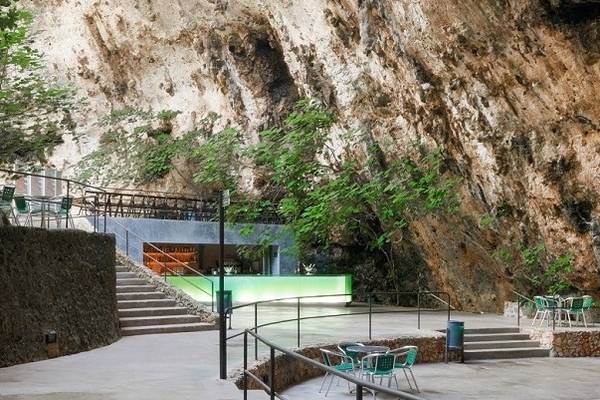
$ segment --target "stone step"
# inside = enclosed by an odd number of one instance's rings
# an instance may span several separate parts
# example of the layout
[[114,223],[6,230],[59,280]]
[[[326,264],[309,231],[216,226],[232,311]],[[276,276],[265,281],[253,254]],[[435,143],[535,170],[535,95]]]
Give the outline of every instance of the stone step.
[[534,357],[549,357],[550,353],[550,350],[537,347],[533,348],[518,348],[496,349],[466,350],[464,351],[465,360],[476,360],[499,359],[533,358]]
[[121,293],[142,292],[153,292],[157,290],[152,286],[148,285],[124,285],[122,286],[118,286],[116,287],[117,291],[117,294]]
[[126,266],[118,265],[115,268],[117,273],[122,272],[129,272],[129,270]]
[[[510,333],[520,333],[520,329],[517,327],[499,327],[495,328],[464,328],[464,335],[471,334],[487,334]],[[445,333],[447,329],[441,329],[440,332]]]
[[494,334],[465,334],[464,337],[465,342],[471,342],[494,341],[520,340],[529,340],[530,338],[528,334],[522,333],[496,333]]
[[117,301],[119,311],[120,310],[124,309],[137,308],[143,308],[166,307],[172,307],[176,306],[175,300],[164,298],[162,299],[136,300],[121,300]]
[[137,292],[117,293],[117,300],[139,300],[158,299],[162,299],[166,297],[164,293],[156,291],[151,292]]
[[187,324],[180,324],[158,325],[134,327],[127,327],[121,328],[121,335],[125,336],[147,334],[160,334],[164,333],[187,332],[209,330],[214,329],[215,325],[207,323],[191,323]]
[[134,272],[130,272],[128,271],[126,272],[117,272],[116,275],[117,279],[130,278],[137,278],[137,276]]
[[165,325],[180,324],[197,323],[202,322],[201,317],[194,315],[166,315],[164,316],[156,316],[136,317],[132,317],[120,318],[119,322],[121,327],[135,327],[144,326]]
[[176,307],[160,307],[138,308],[122,309],[118,310],[118,314],[120,318],[137,317],[157,316],[170,315],[182,315],[187,314],[188,310],[183,307]]
[[507,341],[494,341],[472,342],[465,342],[465,350],[493,349],[510,348],[534,348],[539,346],[539,342],[534,340],[511,340]]
[[144,279],[136,278],[117,278],[116,282],[117,286],[134,285],[147,285],[147,283]]

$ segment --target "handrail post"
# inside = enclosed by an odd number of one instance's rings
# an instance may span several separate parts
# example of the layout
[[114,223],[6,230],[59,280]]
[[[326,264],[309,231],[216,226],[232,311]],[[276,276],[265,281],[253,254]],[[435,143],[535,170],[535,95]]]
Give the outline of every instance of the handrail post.
[[362,385],[357,384],[356,387],[356,400],[362,400],[363,398],[363,389]]
[[450,294],[446,292],[448,300],[447,303],[447,320],[449,321],[451,318],[451,311],[450,298]]
[[417,294],[418,318],[418,329],[421,329],[421,305],[420,307],[421,302],[420,291],[420,287],[417,293]]
[[517,298],[517,324],[519,328],[520,326],[520,303],[521,305],[520,299]]
[[243,360],[244,365],[243,376],[243,400],[247,400],[247,393],[248,387],[247,389],[248,384],[247,375],[248,366],[247,353],[248,353],[247,348],[247,338],[248,334],[246,329],[244,332],[244,342],[243,347],[244,345]]
[[125,230],[125,237],[126,255],[129,256],[129,231],[127,230]]
[[368,318],[368,326],[369,340],[373,339],[372,338],[372,299],[371,294],[368,294],[368,305],[369,309]]
[[[258,314],[257,310],[258,306],[258,303],[254,303],[254,331],[256,335],[258,331]],[[256,336],[254,338],[255,359],[256,360],[258,360],[258,340]]]
[[297,299],[297,347],[300,348],[300,323],[301,325],[300,314],[301,310],[300,309],[301,305],[300,298],[299,296]]
[[557,308],[556,306],[557,304],[555,299],[553,302],[552,310],[553,310],[552,316],[553,314],[552,323],[552,330],[555,331],[555,324],[556,308]]
[[[71,207],[69,206],[67,211],[66,212],[65,222],[66,228],[67,230],[69,227],[69,217],[70,209]],[[67,201],[67,205],[69,204],[70,190],[70,181],[67,180],[67,189],[66,193]]]
[[275,400],[275,349],[271,347],[270,350],[270,398],[271,400]]

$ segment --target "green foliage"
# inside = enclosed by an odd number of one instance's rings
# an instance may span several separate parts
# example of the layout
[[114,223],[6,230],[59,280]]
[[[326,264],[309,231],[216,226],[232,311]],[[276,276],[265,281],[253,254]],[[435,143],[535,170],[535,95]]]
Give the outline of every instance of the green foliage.
[[[298,243],[302,246],[327,246],[333,242],[340,241],[365,245],[372,250],[384,252],[390,256],[392,237],[407,227],[410,217],[451,207],[454,198],[453,191],[459,180],[444,177],[441,171],[444,157],[442,150],[425,152],[415,159],[401,155],[394,161],[386,165],[379,165],[377,160],[379,149],[377,145],[368,146],[366,166],[350,159],[339,161],[328,143],[331,127],[334,121],[330,113],[317,104],[305,100],[298,103],[293,111],[280,126],[260,132],[260,142],[249,149],[248,153],[258,167],[267,170],[268,186],[272,194],[272,200],[294,232]],[[347,135],[345,143],[349,148],[366,138]]]
[[550,293],[564,293],[573,287],[572,282],[567,278],[567,274],[572,272],[572,254],[564,254],[551,261],[544,272],[544,275],[550,284],[549,289]]
[[[569,278],[572,268],[573,258],[571,254],[562,254],[557,257],[553,257],[548,253],[544,244],[540,243],[532,246],[513,246],[513,249],[501,248],[496,250],[493,257],[506,264],[514,271],[515,278],[522,291],[535,295],[546,294],[562,294],[567,292],[575,286]],[[517,254],[517,257],[513,256],[513,252]]]
[[155,143],[144,146],[141,152],[142,163],[141,166],[141,180],[144,182],[149,182],[165,176],[172,170],[172,159],[177,154],[179,146],[179,141],[173,138],[170,134],[164,133],[160,133],[154,137]]
[[31,47],[31,32],[32,14],[20,8],[18,0],[1,0],[0,5],[0,129],[2,136],[0,143],[0,164],[11,164],[17,161],[29,164],[45,163],[47,157],[55,147],[63,141],[63,135],[73,133],[75,126],[70,114],[79,104],[72,89],[58,84],[48,77],[41,54]]
[[239,178],[242,136],[235,128],[227,128],[219,132],[211,135],[202,143],[186,152],[185,158],[193,163],[195,172],[193,176],[195,182],[209,187],[214,190],[219,190],[228,189],[235,191]]
[[480,216],[479,225],[482,228],[489,228],[493,226],[495,224],[496,220],[496,216],[492,213],[486,213]]
[[169,121],[165,117],[173,118],[179,112],[169,111],[162,111],[156,114],[150,110],[142,110],[129,107],[114,111],[99,121],[99,125],[108,129],[100,139],[100,146],[93,152],[83,158],[76,168],[77,179],[84,181],[96,179],[99,184],[107,185],[126,182],[147,183],[166,176],[173,168],[173,159],[195,145],[199,139],[201,132],[190,132],[179,138],[171,137]]

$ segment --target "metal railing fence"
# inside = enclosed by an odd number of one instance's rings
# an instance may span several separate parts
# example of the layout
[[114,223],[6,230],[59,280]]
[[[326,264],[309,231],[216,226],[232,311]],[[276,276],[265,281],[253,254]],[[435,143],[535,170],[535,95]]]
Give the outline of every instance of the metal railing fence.
[[[412,313],[417,315],[417,329],[421,329],[421,318],[423,312],[443,312],[447,314],[447,320],[450,320],[452,307],[450,303],[450,297],[449,293],[440,291],[388,291],[384,292],[372,292],[367,295],[368,299],[368,311],[363,311],[340,313],[322,315],[302,316],[302,311],[303,299],[313,300],[318,298],[347,297],[352,298],[353,294],[346,293],[340,294],[305,296],[298,296],[258,301],[229,307],[225,310],[228,315],[234,310],[247,307],[253,307],[254,319],[254,326],[247,327],[257,335],[259,328],[286,323],[296,322],[296,341],[297,347],[301,347],[301,321],[316,319],[363,315],[368,316],[366,329],[368,333],[369,340],[372,340],[373,334],[373,315],[377,314],[406,313]],[[296,306],[296,316],[293,318],[288,318],[259,324],[259,305],[271,303],[283,302],[285,301],[292,301]],[[416,299],[416,307],[411,308],[399,309],[378,310],[374,307],[373,298],[378,295],[395,295],[414,296]],[[426,308],[422,307],[423,299],[428,296],[440,302],[446,306],[444,309],[438,309]],[[254,357],[258,360],[258,340],[254,340]],[[226,337],[227,341],[240,336],[245,332],[240,332]],[[447,301],[441,300],[440,295],[446,297]],[[386,306],[381,303],[376,306]]]
[[[243,333],[244,340],[243,361],[243,374],[242,378],[243,392],[243,399],[248,400],[248,378],[253,380],[269,395],[271,400],[278,399],[285,400],[286,398],[277,392],[276,381],[275,352],[277,351],[289,357],[347,381],[355,385],[355,399],[359,400],[363,400],[363,389],[367,389],[393,396],[396,398],[408,400],[424,400],[423,398],[401,391],[382,386],[347,373],[340,372],[333,368],[320,363],[312,359],[277,345],[262,337],[247,328]],[[266,383],[248,369],[248,337],[249,335],[269,348],[269,368],[268,383]]]

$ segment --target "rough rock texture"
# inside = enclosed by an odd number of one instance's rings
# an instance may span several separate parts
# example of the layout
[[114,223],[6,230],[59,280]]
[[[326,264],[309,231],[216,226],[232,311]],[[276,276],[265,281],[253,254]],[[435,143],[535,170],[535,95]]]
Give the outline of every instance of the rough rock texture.
[[[177,305],[183,307],[187,308],[189,313],[193,315],[197,315],[203,318],[202,322],[215,323],[218,319],[217,314],[211,312],[209,307],[197,301],[181,290],[165,282],[157,273],[142,265],[138,265],[125,255],[118,254],[117,258],[121,265],[126,265],[132,271],[136,273],[138,277],[147,281],[151,285],[164,294],[176,301]],[[218,329],[217,323],[214,329]]]
[[540,341],[542,347],[552,349],[551,353],[553,357],[600,357],[600,331],[582,330],[573,331],[559,331],[533,330],[529,333],[532,338]]
[[[390,160],[410,143],[445,146],[449,155],[448,170],[464,178],[459,212],[451,216],[432,216],[412,221],[403,245],[411,251],[405,265],[427,264],[434,288],[451,292],[454,304],[466,309],[501,309],[513,286],[513,271],[490,256],[499,247],[520,243],[533,244],[544,241],[552,254],[574,253],[575,280],[580,289],[599,290],[598,229],[590,230],[589,221],[598,214],[600,128],[600,3],[596,1],[560,0],[462,0],[441,2],[437,0],[239,0],[142,0],[31,0],[39,12],[38,24],[42,29],[36,44],[46,52],[53,72],[81,87],[91,97],[87,123],[110,108],[126,104],[183,111],[175,121],[175,131],[183,132],[212,110],[245,128],[252,135],[256,128],[279,118],[297,96],[315,96],[333,108],[340,122],[338,129],[359,128],[370,132]],[[55,159],[73,161],[79,153],[68,143]],[[497,216],[492,226],[483,228],[477,223],[486,212]]]
[[[0,367],[84,351],[110,344],[119,338],[119,328],[117,312],[114,238],[108,235],[92,234],[80,231],[50,231],[34,228],[12,227],[1,227],[0,232]],[[57,345],[46,345],[45,333],[51,330],[57,331]]]
[[[393,349],[408,345],[415,345],[419,347],[417,363],[440,362],[444,361],[445,335],[438,332],[428,332],[428,334],[422,334],[414,336],[408,335],[390,339],[379,339],[363,343],[365,344],[386,346]],[[278,392],[313,378],[323,375],[323,371],[283,354],[278,354],[275,359],[275,387]],[[310,346],[294,350],[295,352],[318,362],[322,362],[320,349],[323,348],[339,352],[337,345],[324,344],[320,345]],[[270,361],[266,358],[249,365],[248,370],[267,383],[270,372]],[[231,377],[239,388],[243,388],[242,370],[237,370],[232,373]],[[252,390],[261,389],[259,385],[253,380],[249,379],[248,388]],[[249,354],[253,351],[249,345]],[[253,339],[249,336],[250,344]]]

